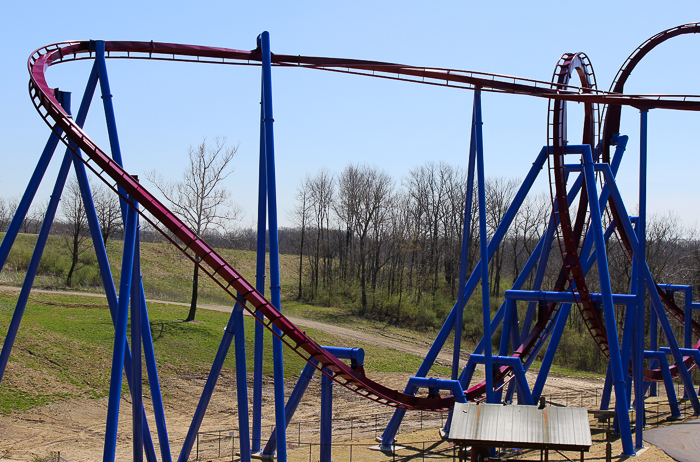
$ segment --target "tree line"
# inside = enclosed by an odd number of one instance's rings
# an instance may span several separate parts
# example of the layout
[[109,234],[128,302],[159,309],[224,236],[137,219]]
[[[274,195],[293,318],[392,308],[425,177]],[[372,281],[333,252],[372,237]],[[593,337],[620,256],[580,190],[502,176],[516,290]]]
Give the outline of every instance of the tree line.
[[[279,229],[280,252],[296,256],[296,284],[283,290],[287,297],[318,305],[335,306],[353,310],[356,315],[420,329],[439,328],[457,298],[468,173],[460,167],[433,161],[415,167],[398,180],[380,169],[363,164],[349,164],[339,173],[324,168],[306,176],[297,188],[295,209],[288,215],[292,226]],[[700,288],[700,243],[695,226],[685,226],[677,215],[650,216],[647,227],[647,260],[653,275],[661,283],[693,284],[696,294]],[[546,192],[526,197],[500,246],[496,250],[489,267],[489,287],[493,310],[501,303],[504,291],[512,285],[544,232],[551,213],[551,198]],[[82,267],[95,265],[84,208],[76,180],[71,178],[66,186],[52,233],[59,236],[69,263],[62,273],[68,286],[74,285],[74,274]],[[256,229],[235,227],[229,218],[239,211],[229,203],[230,194],[218,190],[209,204],[229,204],[223,208],[210,209],[207,222],[201,214],[192,216],[200,222],[199,233],[217,247],[256,250]],[[520,179],[495,177],[486,178],[486,216],[488,239],[496,232],[521,183]],[[595,370],[603,364],[593,342],[586,341],[587,331],[579,316],[571,314],[568,327],[570,335],[564,335],[562,349],[577,368]],[[124,239],[118,197],[96,180],[90,183],[104,242]],[[628,293],[631,280],[629,257],[613,236],[607,248],[613,292]],[[463,331],[466,339],[475,343],[481,335],[481,298],[476,291],[465,310]],[[471,200],[467,275],[471,273],[479,259],[478,200]],[[48,203],[35,204],[19,228],[21,233],[38,234]],[[197,161],[209,158],[208,169],[215,164],[212,151],[203,144],[190,150],[190,178],[197,178]],[[542,288],[546,291],[553,286],[561,266],[556,241]],[[0,231],[6,230],[20,201],[0,198]],[[235,150],[223,150],[219,139],[212,150],[226,153],[224,165],[216,164],[215,172],[224,177]],[[176,203],[185,204],[174,192],[177,185],[156,179]],[[154,241],[162,238],[143,221],[142,241]],[[592,291],[598,291],[596,268],[587,279]],[[615,310],[620,328],[624,320],[624,309]],[[530,288],[532,276],[524,288]]]
[[[426,162],[397,181],[387,173],[375,167],[349,164],[339,174],[323,169],[306,177],[297,188],[296,206],[290,217],[296,226],[280,234],[280,245],[299,256],[297,298],[313,303],[350,305],[356,307],[359,314],[427,328],[437,321],[435,309],[442,313],[450,308],[457,296],[467,188],[467,170],[441,162]],[[549,195],[541,194],[526,198],[503,244],[499,246],[490,264],[490,292],[496,297],[529,258],[544,230],[551,208]],[[487,231],[490,237],[501,222],[520,184],[520,180],[495,177],[486,180]],[[474,198],[470,212],[472,219],[468,231],[470,240],[467,267],[470,272],[479,259],[478,201]],[[282,244],[287,233],[296,245],[296,250]]]

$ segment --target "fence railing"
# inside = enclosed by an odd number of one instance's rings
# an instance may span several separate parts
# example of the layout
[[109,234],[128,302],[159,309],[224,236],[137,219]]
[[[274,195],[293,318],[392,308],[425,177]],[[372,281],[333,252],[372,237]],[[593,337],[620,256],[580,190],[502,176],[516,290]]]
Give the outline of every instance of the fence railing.
[[[377,460],[393,461],[446,460],[459,460],[458,448],[448,441],[439,438],[436,430],[444,427],[447,414],[432,412],[407,412],[400,430],[402,434],[431,429],[436,431],[435,438],[424,441],[412,441],[399,435],[394,450],[385,452],[383,457],[378,454],[378,445],[371,449],[368,440],[374,441],[380,437],[393,414],[389,412],[334,420],[332,451],[334,462]],[[198,432],[190,460],[237,460],[237,452],[241,445],[238,430],[234,429]],[[320,420],[292,422],[287,429],[287,444],[290,460],[315,462],[319,460],[321,446],[319,442]],[[554,406],[576,406],[598,409],[602,394],[602,387],[592,390],[551,393],[544,395],[547,404]],[[671,411],[667,400],[654,399],[646,403],[646,425],[656,426],[668,421]],[[686,399],[678,399],[682,418],[693,416],[692,404]],[[274,427],[265,425],[262,432],[266,436],[260,443],[263,449]],[[677,396],[683,397],[681,386],[677,390]],[[614,393],[610,408],[614,410]],[[658,394],[663,395],[663,387]]]

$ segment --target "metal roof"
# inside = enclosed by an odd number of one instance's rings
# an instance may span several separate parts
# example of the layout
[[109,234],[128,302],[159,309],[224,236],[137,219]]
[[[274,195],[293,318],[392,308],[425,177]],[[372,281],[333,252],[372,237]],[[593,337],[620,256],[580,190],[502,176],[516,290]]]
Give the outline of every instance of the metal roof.
[[542,448],[565,450],[587,451],[592,444],[587,408],[559,407],[547,407],[541,410],[534,406],[490,404],[455,403],[449,438],[465,445],[501,447]]

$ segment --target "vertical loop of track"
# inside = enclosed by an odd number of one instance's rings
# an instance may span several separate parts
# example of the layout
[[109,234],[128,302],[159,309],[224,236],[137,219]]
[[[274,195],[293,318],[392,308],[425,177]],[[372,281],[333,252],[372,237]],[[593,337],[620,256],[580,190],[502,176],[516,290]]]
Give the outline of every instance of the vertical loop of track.
[[[700,33],[700,22],[680,25],[660,32],[649,38],[635,49],[627,58],[618,71],[610,87],[610,92],[623,94],[625,84],[637,65],[648,53],[661,44],[672,38],[684,35]],[[619,134],[622,106],[614,104],[605,104],[601,119],[603,126],[600,146],[602,161],[609,163],[613,137]],[[679,324],[685,324],[684,310],[677,305],[672,294],[665,291],[657,283],[656,288],[666,310]],[[633,253],[629,238],[622,227],[616,227],[614,231],[630,262]],[[611,199],[608,204],[609,212],[616,223],[620,223],[620,214]],[[692,320],[692,329],[695,335],[700,335],[700,323]],[[645,371],[645,376],[658,380],[660,376],[657,371]],[[684,358],[685,366],[690,367],[694,366],[692,358]],[[674,376],[678,375],[675,364],[671,369]],[[700,349],[700,339],[693,348]],[[638,105],[640,109],[650,109],[644,105]]]
[[[581,188],[575,219],[572,223],[571,208],[567,198],[567,178],[564,149],[567,143],[567,109],[565,101],[550,100],[548,111],[548,132],[550,188],[553,212],[558,221],[557,240],[563,263],[553,291],[570,290],[574,295],[577,307],[591,336],[606,357],[610,354],[603,320],[597,307],[590,297],[579,255],[588,215],[588,194],[585,188]],[[590,91],[595,90],[596,84],[594,72],[589,59],[584,53],[565,53],[556,65],[551,84],[558,90],[566,90],[574,70],[578,75],[582,87]],[[584,104],[584,118],[582,142],[594,148],[597,139],[598,117],[597,103]],[[548,309],[550,313],[558,310],[558,304],[550,303]]]

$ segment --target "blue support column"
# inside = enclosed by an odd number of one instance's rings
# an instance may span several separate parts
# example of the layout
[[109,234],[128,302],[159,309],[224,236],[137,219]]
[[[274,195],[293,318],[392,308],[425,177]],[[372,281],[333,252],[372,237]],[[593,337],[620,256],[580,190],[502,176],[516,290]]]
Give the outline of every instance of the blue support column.
[[[292,417],[297,409],[298,405],[315,373],[317,361],[312,360],[312,362],[308,362],[302,371],[295,387],[290,396],[285,409],[285,415],[286,419],[285,428],[289,425]],[[269,458],[274,457],[274,453],[276,449],[276,428],[272,433],[268,442],[262,452],[263,455]]]
[[[621,364],[628,366],[631,358],[635,352],[632,350],[634,347],[635,327],[636,309],[636,303],[629,303],[625,305],[625,318],[623,327],[623,331],[621,347]],[[628,405],[631,398],[631,390],[632,378],[629,373],[625,373],[624,375],[628,392]],[[632,289],[635,288],[636,283],[632,283]],[[632,276],[634,277],[635,274],[633,269]]]
[[[515,216],[547,159],[547,149],[543,148],[540,152],[498,227],[488,244],[488,259],[485,264],[492,258],[497,248],[500,244]],[[429,371],[455,325],[456,314],[457,310],[464,310],[456,301],[417,372],[415,377],[425,377]],[[398,408],[394,413],[382,436],[382,445],[386,447],[391,446],[406,411]],[[479,261],[473,270],[465,286],[459,289],[464,291],[464,297],[465,303],[470,298],[480,279],[482,268],[482,261]],[[415,392],[405,388],[404,393],[411,394]],[[502,319],[503,311],[495,316],[501,316],[498,322]],[[459,378],[461,382],[464,375],[464,371]]]
[[470,143],[467,184],[463,222],[463,230],[458,287],[459,287],[457,305],[463,308],[456,310],[455,328],[452,371],[451,376],[452,380],[457,380],[460,369],[460,359],[462,335],[463,314],[466,303],[464,291],[462,289],[466,282],[467,265],[470,240],[471,214],[473,195],[474,174],[476,151],[476,145],[474,115],[473,112]]
[[494,402],[494,385],[491,338],[492,334],[491,325],[491,313],[490,304],[488,263],[488,241],[486,221],[485,186],[485,180],[483,150],[481,105],[481,91],[478,87],[474,92],[474,102],[477,162],[479,216],[480,238],[481,278],[482,312],[483,316],[485,369],[486,383],[486,400],[488,404]]
[[605,322],[607,329],[611,365],[616,398],[616,407],[617,417],[620,424],[623,454],[628,455],[635,454],[632,441],[630,427],[624,376],[621,360],[612,295],[603,232],[601,225],[601,219],[592,154],[589,148],[584,154],[585,180],[588,194],[596,256],[603,302]]
[[532,391],[534,402],[538,401],[541,395],[559,343],[571,309],[571,303],[563,303],[559,309],[552,334],[544,357],[534,385]]
[[[666,353],[671,351],[666,350],[666,352],[662,351],[643,351],[643,358],[656,359],[659,363],[666,391],[672,418],[675,419],[679,419],[682,417],[679,406],[672,376],[671,375],[668,361],[666,357]],[[643,421],[640,427],[635,427],[639,429],[643,428]],[[645,416],[642,412],[641,417]],[[642,434],[641,430],[638,434]],[[639,423],[634,424],[639,426]]]
[[[637,301],[636,305],[635,344],[633,352],[635,393],[636,406],[635,415],[636,419],[635,426],[635,446],[639,449],[643,448],[643,432],[645,412],[644,372],[645,314],[645,288],[640,261],[645,260],[646,242],[646,208],[647,174],[647,128],[648,110],[644,109],[640,111],[640,161],[639,184],[639,212],[636,227],[638,245],[635,251],[640,253],[641,259],[636,259],[632,262],[634,266],[633,277],[637,278],[635,290]],[[668,372],[668,368],[664,369]]]
[[[1,383],[21,321],[36,273],[57,208],[70,165],[71,153],[67,150],[64,157],[44,219],[25,278],[11,322],[0,353],[0,383]],[[39,183],[55,149],[55,145],[51,148],[53,138],[50,138],[39,163],[46,163],[40,171],[35,171],[31,180],[37,184],[30,183],[10,226],[15,225],[14,237],[16,235],[30,205]],[[70,92],[58,92],[57,96],[62,107],[70,114]],[[10,233],[9,229],[0,249],[3,252],[5,260],[15,238],[6,239]],[[20,207],[27,209],[20,213]]]
[[[178,462],[187,462],[196,439],[203,418],[206,411],[231,344],[234,336],[236,321],[235,313],[237,309],[238,302],[237,301],[226,327],[216,355],[196,409],[193,418],[178,459]],[[240,294],[236,295],[240,300]]]
[[68,150],[64,156],[54,188],[49,203],[25,277],[11,322],[0,353],[0,382],[2,381],[14,342],[21,323],[22,319],[39,265],[59,203],[61,194],[71,165],[71,154]]
[[[650,312],[649,334],[650,340],[650,347],[649,347],[651,351],[656,351],[659,349],[658,342],[658,318],[655,310],[653,308]],[[657,382],[651,382],[649,389],[649,397],[657,397],[658,393]],[[655,365],[652,361],[651,368],[655,367]]]
[[[474,118],[473,112],[471,130],[467,182],[467,189],[465,197],[465,204],[463,222],[463,231],[460,261],[460,269],[458,285],[458,298],[456,306],[462,309],[456,308],[454,328],[455,328],[454,339],[452,371],[451,376],[452,380],[458,380],[460,369],[460,362],[464,306],[466,306],[465,293],[461,289],[465,286],[468,261],[468,256],[470,241],[471,217],[471,213],[473,197],[474,173],[476,160],[476,144]],[[444,435],[448,434],[451,425],[452,417],[452,410],[450,410],[444,427],[442,431]]]
[[692,346],[692,286],[688,286],[688,287],[684,292],[684,307],[685,321],[684,344],[684,348],[691,348]]
[[320,457],[319,462],[331,462],[332,436],[332,412],[333,390],[333,382],[331,378],[324,373],[321,378],[321,412],[320,451]]
[[[0,272],[3,268],[21,226],[26,216],[55,150],[60,140],[60,136],[62,132],[61,128],[55,127],[56,132],[52,132],[48,140],[32,175],[25,191],[20,201],[0,246]],[[65,110],[64,100],[61,96],[60,101]]]
[[131,384],[133,440],[133,462],[142,462],[144,445],[143,436],[144,421],[143,417],[142,362],[141,354],[142,336],[142,316],[140,291],[141,285],[141,276],[139,255],[140,253],[138,213],[134,213],[133,218],[136,222],[136,230],[134,236],[135,243],[132,274],[131,290],[131,352],[132,356],[131,367],[131,373],[132,377]]
[[239,436],[240,460],[244,462],[250,462],[251,458],[250,436],[249,425],[248,402],[247,374],[243,307],[238,303],[236,303],[232,315],[234,322],[234,339],[236,366],[237,397],[239,428]]
[[[264,116],[263,123],[265,131],[265,149],[267,169],[268,214],[269,220],[270,276],[270,302],[281,312],[281,298],[278,233],[277,226],[276,183],[274,155],[274,140],[272,98],[271,57],[269,33],[264,31],[258,38],[262,54],[263,104]],[[285,425],[285,407],[284,384],[283,349],[282,341],[277,337],[273,337],[273,359],[274,381],[275,408],[278,448],[278,461],[283,462],[287,461]],[[279,328],[275,327],[276,333],[280,333]]]
[[[104,243],[102,237],[85,166],[81,160],[81,151],[76,149],[73,153],[73,165],[79,185],[98,265],[113,323],[116,327],[116,321],[118,309],[118,301],[111,270]],[[170,452],[165,423],[162,410],[162,402],[156,372],[155,381],[153,375],[155,371],[155,358],[151,353],[149,357],[147,343],[151,343],[149,329],[141,333],[148,336],[148,341],[144,343],[147,368],[149,368],[149,380],[151,384],[162,456],[164,462],[170,462]],[[86,119],[98,80],[97,73],[97,64],[92,69],[76,119],[76,123],[82,128]],[[145,415],[145,410],[142,409],[143,437],[147,460],[151,462],[155,462],[156,458],[155,451]],[[124,351],[127,380],[130,387],[132,383],[131,374],[131,353],[127,345]],[[142,321],[148,324],[145,301],[142,293],[142,300],[141,304],[143,308]],[[159,399],[161,403],[160,411],[156,408]],[[72,149],[76,146],[71,143]]]
[[[123,167],[123,163],[117,129],[116,120],[110,86],[107,72],[105,54],[105,42],[100,40],[91,43],[95,50],[95,63],[97,66],[102,98],[112,157],[119,165]],[[122,211],[122,216],[125,217],[127,204],[123,197],[126,196],[124,189],[120,186],[117,187],[120,194],[120,203]]]
[[[678,367],[679,373],[683,382],[696,415],[700,413],[700,404],[691,379],[689,371],[683,365],[683,356],[679,348],[669,321],[665,314],[663,306],[654,281],[644,258],[638,251],[638,241],[630,221],[623,219],[621,224],[624,228],[634,252],[633,255],[636,260],[639,260],[647,291],[650,295],[652,308],[656,313],[667,341],[675,363]],[[611,196],[622,217],[628,216],[620,194],[607,164],[602,164],[601,169],[604,173],[606,182],[610,186]]]
[[606,377],[604,383],[603,389],[601,395],[601,399],[600,410],[608,410],[610,405],[610,401],[612,390],[612,374],[610,365],[608,362],[608,366],[606,370]]
[[[164,408],[156,363],[150,326],[142,280],[141,279],[139,288],[140,296],[141,320],[143,325],[148,327],[142,330],[144,352],[153,405],[153,409],[159,441],[162,462],[171,462],[172,458],[164,412]],[[146,424],[144,427],[144,434],[150,434]],[[148,457],[149,453],[147,452],[148,461],[156,459]],[[140,252],[135,255],[140,259]]]
[[[263,96],[261,87],[260,139],[258,205],[256,279],[256,289],[263,296],[265,292],[265,278],[266,238],[267,186],[264,121],[264,112],[262,108]],[[262,387],[264,340],[265,330],[263,324],[264,318],[263,314],[257,314],[259,321],[255,325],[254,359],[253,410],[252,453],[260,452],[261,444]]]
[[119,296],[119,305],[115,333],[107,419],[103,458],[103,462],[113,462],[115,458],[119,413],[122,385],[122,377],[124,370],[124,352],[127,346],[127,325],[132,273],[134,257],[137,216],[136,211],[131,207],[127,207],[126,224],[124,238],[124,248],[123,252]]

